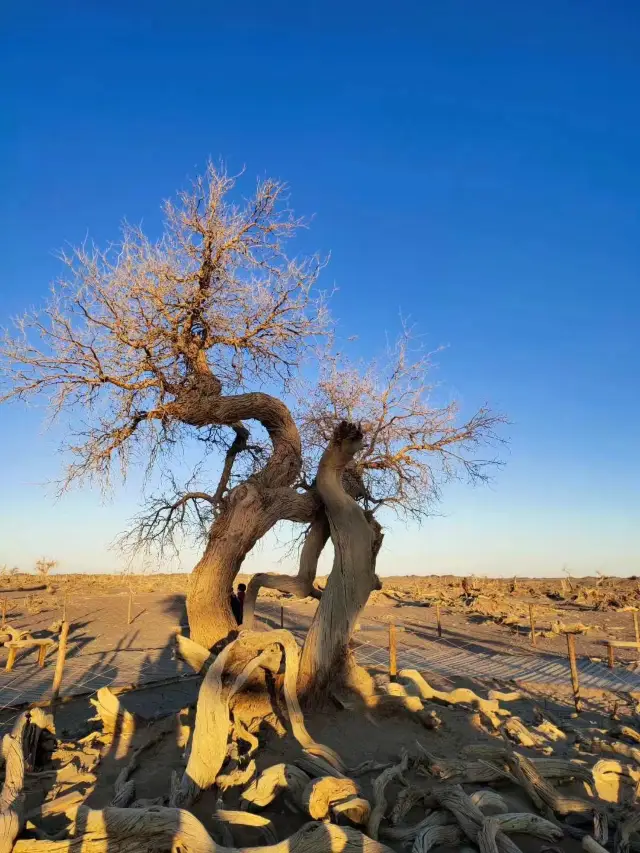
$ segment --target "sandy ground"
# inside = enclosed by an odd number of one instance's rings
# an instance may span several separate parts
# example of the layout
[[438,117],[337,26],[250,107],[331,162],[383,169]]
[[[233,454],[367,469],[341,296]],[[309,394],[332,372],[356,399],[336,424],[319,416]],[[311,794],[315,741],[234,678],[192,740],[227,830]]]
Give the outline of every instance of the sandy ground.
[[[471,594],[460,589],[460,579],[392,579],[373,598],[360,619],[357,641],[385,646],[390,622],[396,623],[401,648],[426,648],[437,637],[435,601],[440,601],[443,637],[484,653],[567,656],[563,627],[583,625],[577,637],[579,654],[601,658],[606,637],[634,638],[632,613],[638,585],[632,580],[610,589],[617,602],[601,610],[573,598],[575,590],[562,599],[550,598],[541,583],[519,582],[514,593],[506,583]],[[185,620],[185,577],[167,578],[136,579],[133,583],[132,622],[128,625],[129,588],[121,579],[51,578],[48,589],[24,589],[33,579],[9,579],[0,595],[7,598],[7,617],[12,625],[44,632],[64,613],[72,625],[66,685],[85,668],[120,682],[135,682],[175,671],[171,635]],[[306,713],[306,722],[313,738],[336,749],[349,769],[368,758],[383,763],[397,762],[404,749],[414,753],[419,743],[437,764],[459,759],[465,748],[483,743],[505,745],[506,732],[495,730],[471,702],[434,701],[425,704],[442,722],[436,730],[426,729],[415,713],[397,707],[343,710],[336,706]],[[189,675],[180,682],[149,687],[122,694],[122,705],[138,716],[138,726],[130,741],[109,743],[101,753],[99,774],[65,782],[37,776],[28,784],[27,807],[70,791],[78,791],[88,805],[99,808],[111,803],[116,779],[134,750],[162,726],[167,734],[146,753],[134,775],[137,797],[154,799],[167,796],[171,772],[184,769],[184,730],[176,722],[175,714],[182,711],[182,725],[192,725],[200,679]],[[536,738],[534,747],[518,745],[521,752],[533,758],[547,756],[581,761],[591,768],[604,756],[584,746],[584,737],[620,743],[620,725],[638,726],[634,707],[584,691],[584,712],[576,718],[569,686],[525,685],[517,698],[499,703],[509,718],[519,719]],[[304,633],[317,606],[314,601],[296,601],[272,594],[260,598],[258,613],[262,629],[279,626],[282,606],[285,627]],[[557,782],[560,791],[621,807],[633,797],[633,778],[610,774],[593,791],[580,782]],[[74,742],[97,727],[86,695],[60,706],[56,712],[57,737]],[[287,731],[262,726],[257,771],[279,762],[293,763],[301,757],[300,746]],[[288,810],[280,797],[262,813],[272,821],[278,838],[285,838],[302,824],[302,816]],[[46,696],[53,670],[52,660],[42,672],[33,666],[32,653],[19,659],[13,674],[0,674],[0,689],[7,678],[40,678],[35,687]],[[492,685],[475,678],[472,671],[465,677],[450,678],[424,673],[432,687],[444,691],[466,686],[484,698]],[[507,781],[494,782],[510,811],[536,810],[522,789]],[[193,809],[211,833],[217,831],[213,817],[219,792],[206,792]],[[237,846],[262,843],[254,829],[233,828],[233,840]],[[532,648],[528,627],[528,603],[534,604],[538,629],[547,633]],[[411,772],[406,780],[431,789],[440,783],[437,768],[428,778]],[[542,850],[545,843],[527,836],[513,836],[523,853]],[[364,797],[373,798],[372,782],[377,774],[363,773],[357,779]],[[232,789],[223,795],[225,809],[239,808],[241,789]],[[371,671],[383,692],[389,681],[385,666]],[[403,819],[408,825],[421,819],[425,808],[418,805]],[[566,836],[558,849],[579,851],[579,840]],[[547,734],[544,726],[550,721],[558,722],[561,733]],[[387,791],[392,804],[401,787],[394,782]],[[484,786],[462,779],[467,794]],[[619,656],[630,667],[636,662],[634,652]],[[548,581],[549,593],[560,594],[559,582]],[[50,831],[57,827],[54,820],[44,827]],[[586,581],[584,589],[601,589]],[[625,749],[634,749],[632,738]],[[399,852],[402,844],[391,844]]]

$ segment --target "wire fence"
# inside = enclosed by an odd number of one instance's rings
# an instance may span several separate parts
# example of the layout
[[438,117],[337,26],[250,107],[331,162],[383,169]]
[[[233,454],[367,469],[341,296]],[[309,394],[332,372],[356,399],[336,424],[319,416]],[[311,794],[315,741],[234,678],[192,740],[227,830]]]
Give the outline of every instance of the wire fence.
[[[561,656],[543,653],[529,654],[511,654],[479,650],[472,640],[442,638],[426,639],[420,636],[420,648],[401,641],[403,635],[419,636],[406,627],[398,634],[398,669],[411,668],[449,678],[471,678],[475,681],[491,683],[525,683],[570,686],[571,682],[569,661]],[[92,696],[102,687],[121,687],[132,685],[143,688],[165,680],[192,676],[193,672],[186,663],[167,651],[153,658],[149,652],[121,650],[107,654],[70,654],[65,666],[62,694],[66,697]],[[53,676],[53,665],[40,669],[32,655],[20,659],[13,672],[0,671],[0,728],[9,727],[25,706],[50,698]],[[615,693],[629,693],[640,690],[640,673],[621,666],[611,669],[588,658],[578,658],[580,686]],[[352,644],[357,661],[365,667],[388,668],[389,656],[385,632],[375,642],[355,634]],[[299,641],[304,639],[305,631],[297,627],[292,630]]]

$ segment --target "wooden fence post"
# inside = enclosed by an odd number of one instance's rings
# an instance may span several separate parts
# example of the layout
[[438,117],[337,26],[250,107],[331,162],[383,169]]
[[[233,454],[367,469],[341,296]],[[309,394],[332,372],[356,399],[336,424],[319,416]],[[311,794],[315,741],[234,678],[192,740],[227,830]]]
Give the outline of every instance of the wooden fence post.
[[[636,643],[640,644],[640,630],[638,616],[638,611],[633,611],[633,619],[634,625],[635,639]],[[640,663],[640,646],[637,650],[637,659]]]
[[127,620],[127,625],[130,625],[132,622],[132,618],[133,596],[133,591],[131,585],[129,587],[128,609]]
[[63,600],[62,617],[62,621],[63,623],[67,621],[67,593],[65,593],[64,596]]
[[614,669],[615,659],[615,654],[614,647],[610,644],[608,644],[608,666],[610,669]]
[[572,687],[574,696],[574,702],[577,713],[580,713],[581,709],[579,686],[579,679],[576,660],[575,645],[575,635],[571,633],[566,633],[567,640],[568,654],[570,665]]
[[284,628],[284,607],[282,604],[280,607],[280,629]]
[[70,626],[68,622],[64,622],[60,634],[52,692],[52,700],[55,701],[58,699],[63,676],[66,653],[68,635]]
[[4,596],[2,602],[2,625],[4,626],[6,623],[7,603],[8,605],[7,598],[8,597]]
[[441,607],[439,601],[436,605],[436,609],[437,629],[438,637],[441,638],[442,636],[441,613]]
[[530,621],[531,633],[530,637],[532,646],[536,647],[536,637],[535,624],[533,610],[533,605],[529,603],[529,615]]
[[397,674],[397,646],[396,627],[394,623],[390,621],[389,626],[389,676],[391,681],[395,681]]

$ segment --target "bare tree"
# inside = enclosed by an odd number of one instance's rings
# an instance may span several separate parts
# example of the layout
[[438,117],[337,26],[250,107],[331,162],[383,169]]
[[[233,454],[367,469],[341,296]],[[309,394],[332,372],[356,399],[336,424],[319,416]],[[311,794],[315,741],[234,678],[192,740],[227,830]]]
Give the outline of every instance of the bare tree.
[[[193,639],[209,648],[226,639],[237,627],[230,608],[231,587],[247,553],[280,520],[310,525],[301,556],[298,595],[312,588],[318,558],[330,534],[336,547],[336,564],[316,618],[321,621],[358,587],[342,632],[328,655],[334,660],[344,657],[351,627],[375,580],[375,557],[382,535],[372,513],[385,506],[421,519],[445,480],[462,472],[474,479],[484,478],[487,462],[475,459],[475,448],[490,439],[500,419],[486,408],[459,424],[455,406],[434,407],[428,403],[428,356],[410,357],[410,336],[405,333],[386,365],[360,371],[324,350],[319,380],[300,394],[300,365],[307,354],[316,354],[332,330],[323,294],[316,290],[321,261],[316,257],[290,257],[286,246],[301,225],[288,208],[284,184],[269,180],[258,183],[254,196],[240,206],[229,201],[235,180],[212,166],[174,203],[166,202],[163,237],[153,243],[139,228],[125,224],[120,242],[105,251],[85,245],[63,256],[68,276],[56,283],[44,309],[18,318],[15,331],[5,333],[0,346],[1,401],[47,397],[53,417],[64,416],[69,428],[68,465],[61,489],[87,478],[107,487],[115,466],[124,477],[133,464],[159,473],[167,490],[151,499],[127,541],[135,547],[163,546],[183,535],[200,534],[205,546],[189,585],[188,613]],[[172,462],[185,443],[197,441],[202,460],[185,484],[176,477]],[[327,668],[319,665],[327,632],[314,627],[304,657],[308,683]],[[345,543],[345,517],[356,518],[352,541]],[[219,460],[215,480],[209,462]]]
[[49,573],[58,565],[58,561],[53,559],[49,559],[42,557],[36,561],[35,566],[36,571],[40,576],[44,578],[48,577]]
[[[405,327],[396,342],[387,348],[382,359],[365,365],[354,364],[343,355],[323,354],[317,384],[312,388],[298,387],[296,415],[303,441],[303,479],[311,483],[321,455],[331,443],[336,424],[345,421],[359,424],[364,435],[362,447],[343,472],[342,481],[346,492],[374,514],[386,508],[402,518],[422,522],[432,511],[440,499],[443,485],[450,480],[462,477],[472,483],[485,482],[498,461],[494,456],[480,457],[474,451],[501,443],[495,429],[505,420],[484,406],[466,419],[461,418],[457,401],[438,406],[431,400],[437,390],[432,379],[434,368],[432,354],[423,351],[410,328]],[[309,528],[301,550],[298,576],[259,573],[251,579],[245,601],[245,624],[251,627],[256,598],[261,587],[274,588],[300,597],[320,595],[314,584],[319,557],[329,537],[329,524],[322,508]]]

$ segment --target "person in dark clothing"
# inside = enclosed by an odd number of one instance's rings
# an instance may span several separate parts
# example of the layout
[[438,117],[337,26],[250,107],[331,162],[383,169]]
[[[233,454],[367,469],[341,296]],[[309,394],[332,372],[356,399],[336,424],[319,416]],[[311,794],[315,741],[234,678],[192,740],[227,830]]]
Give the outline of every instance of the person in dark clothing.
[[240,604],[241,622],[242,624],[244,602],[246,590],[246,586],[243,582],[238,585],[237,598]]
[[230,603],[231,603],[231,608],[238,625],[241,625],[243,620],[243,608],[246,586],[244,583],[239,583],[237,594],[232,592]]

